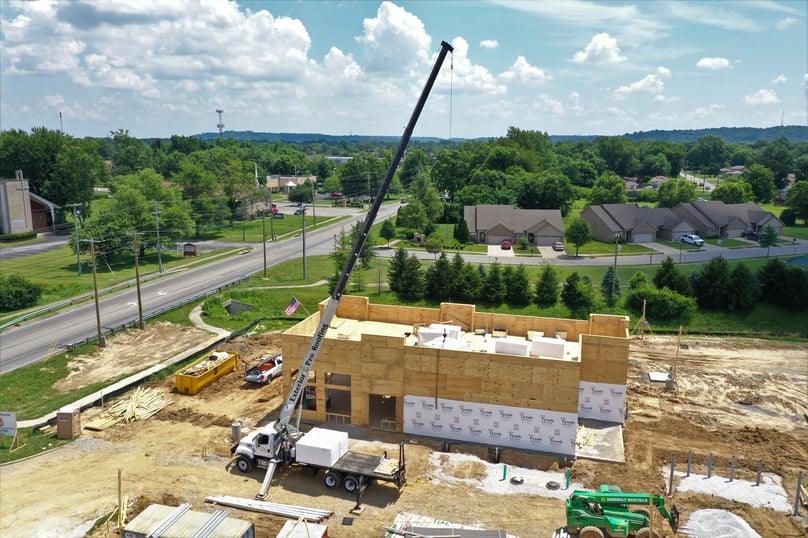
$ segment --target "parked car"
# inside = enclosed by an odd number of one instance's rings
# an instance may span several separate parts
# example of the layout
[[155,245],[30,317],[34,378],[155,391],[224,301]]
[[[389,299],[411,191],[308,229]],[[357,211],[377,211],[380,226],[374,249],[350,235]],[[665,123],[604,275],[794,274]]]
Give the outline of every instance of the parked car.
[[565,246],[563,242],[559,241],[553,243],[552,247],[554,251],[563,251],[565,250]]
[[758,240],[758,241],[763,237],[763,233],[759,231],[745,231],[743,232],[742,233],[742,237],[753,240]]
[[298,207],[294,212],[295,215],[304,215],[306,212],[306,207],[304,206],[300,206],[302,207]]
[[682,243],[693,245],[701,248],[704,244],[704,240],[697,235],[693,234],[684,235],[681,239]]
[[501,249],[504,250],[509,250],[512,248],[512,244],[511,240],[506,239],[501,242]]
[[283,364],[283,360],[281,354],[275,354],[271,356],[263,356],[256,365],[247,370],[244,376],[245,381],[261,384],[266,384],[282,374]]

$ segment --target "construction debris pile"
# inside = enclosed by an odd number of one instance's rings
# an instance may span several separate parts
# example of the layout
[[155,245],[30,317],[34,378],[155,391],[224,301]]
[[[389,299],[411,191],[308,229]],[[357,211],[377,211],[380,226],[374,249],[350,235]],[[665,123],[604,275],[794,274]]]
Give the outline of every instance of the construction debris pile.
[[132,393],[130,397],[118,400],[97,418],[85,425],[86,429],[102,431],[120,422],[128,423],[134,421],[147,419],[172,403],[174,400],[167,399],[164,392],[158,389],[154,389],[138,387]]

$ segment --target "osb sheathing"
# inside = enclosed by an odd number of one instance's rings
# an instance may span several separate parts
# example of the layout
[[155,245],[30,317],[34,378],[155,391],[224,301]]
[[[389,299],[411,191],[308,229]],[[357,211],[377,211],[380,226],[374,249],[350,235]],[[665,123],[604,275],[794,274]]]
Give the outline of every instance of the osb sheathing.
[[[590,320],[575,320],[519,316],[476,312],[474,305],[443,303],[440,309],[383,305],[373,305],[364,297],[344,296],[314,365],[315,380],[309,382],[317,388],[317,411],[304,411],[304,419],[326,421],[325,393],[327,388],[351,391],[351,424],[367,427],[369,414],[368,403],[370,394],[395,396],[397,400],[397,422],[403,420],[403,396],[409,394],[573,413],[577,412],[580,380],[619,384],[626,384],[628,353],[628,317],[591,315]],[[572,361],[434,348],[415,345],[416,339],[401,332],[401,325],[424,326],[434,322],[453,323],[470,332],[480,328],[489,332],[507,329],[509,336],[526,336],[528,331],[542,332],[547,336],[565,332],[567,341],[579,341],[581,345],[580,361]],[[283,353],[289,368],[285,368],[284,389],[288,393],[297,364],[307,352],[327,301],[319,305],[319,312],[283,333]],[[389,334],[363,334],[356,320],[388,323],[392,326]],[[326,372],[350,375],[351,387],[326,384]],[[588,334],[593,328],[602,334]]]

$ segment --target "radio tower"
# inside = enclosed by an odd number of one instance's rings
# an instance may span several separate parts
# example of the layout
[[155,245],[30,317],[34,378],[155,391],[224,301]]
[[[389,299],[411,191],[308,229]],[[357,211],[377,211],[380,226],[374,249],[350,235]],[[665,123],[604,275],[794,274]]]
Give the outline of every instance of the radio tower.
[[222,119],[223,109],[217,107],[216,111],[218,114],[219,119],[219,123],[217,124],[218,132],[219,130],[219,134],[221,137],[224,126]]

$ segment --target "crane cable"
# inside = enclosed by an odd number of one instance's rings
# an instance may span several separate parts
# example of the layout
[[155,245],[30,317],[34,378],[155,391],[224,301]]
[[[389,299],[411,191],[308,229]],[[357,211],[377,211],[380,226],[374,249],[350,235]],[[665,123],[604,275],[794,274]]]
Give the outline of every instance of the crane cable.
[[452,123],[453,101],[453,52],[452,50],[450,61],[450,95],[449,118],[449,141],[452,137]]

